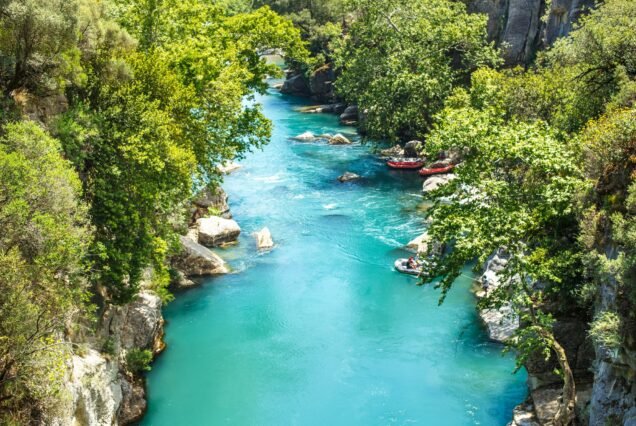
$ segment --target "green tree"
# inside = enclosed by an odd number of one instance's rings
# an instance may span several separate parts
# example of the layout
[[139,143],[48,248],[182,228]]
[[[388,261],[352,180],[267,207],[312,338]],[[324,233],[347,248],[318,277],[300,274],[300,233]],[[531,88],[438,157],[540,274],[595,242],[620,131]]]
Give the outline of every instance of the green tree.
[[[306,54],[298,33],[291,23],[265,8],[246,14],[233,15],[217,5],[195,0],[185,2],[165,1],[123,2],[112,10],[94,5],[81,11],[80,27],[85,29],[80,40],[81,64],[85,77],[66,89],[72,108],[57,122],[56,131],[62,141],[67,155],[74,163],[84,183],[84,196],[90,204],[96,239],[92,251],[94,271],[92,278],[109,300],[124,304],[136,296],[145,267],[152,267],[159,290],[170,280],[164,260],[176,243],[175,232],[184,221],[184,205],[198,184],[219,180],[217,166],[267,142],[271,132],[271,125],[253,101],[253,96],[266,90],[265,77],[280,73],[278,67],[266,63],[258,53],[271,48],[282,48],[293,56]],[[109,16],[113,16],[139,40],[138,46]]]
[[498,63],[496,51],[486,40],[486,16],[467,13],[464,3],[444,0],[417,2],[402,0],[352,0],[347,3],[354,15],[354,22],[349,26],[345,39],[335,46],[336,66],[342,73],[336,84],[338,92],[349,102],[356,103],[365,115],[364,126],[370,136],[395,140],[423,137],[430,127],[434,115],[443,107],[445,98],[449,95],[454,87],[465,82],[471,71],[481,65]]
[[439,281],[444,297],[465,265],[476,260],[478,265],[483,265],[488,257],[502,248],[509,258],[506,268],[499,273],[501,285],[489,294],[483,306],[498,308],[507,303],[520,318],[523,326],[510,343],[517,348],[519,366],[535,353],[556,357],[564,380],[562,403],[554,421],[560,425],[570,424],[574,416],[575,386],[573,375],[564,349],[552,334],[553,312],[547,308],[550,301],[560,300],[559,309],[567,310],[581,280],[581,255],[576,242],[578,232],[577,199],[584,186],[583,173],[580,167],[580,150],[539,119],[525,122],[509,118],[498,96],[497,86],[488,86],[489,79],[475,79],[471,94],[460,89],[452,96],[427,140],[427,152],[432,155],[442,151],[460,151],[463,155],[463,162],[456,170],[457,178],[434,193],[435,204],[428,214],[431,224],[428,231],[433,240],[445,243],[451,249],[443,255],[430,251],[423,282]]
[[33,123],[14,123],[6,126],[0,139],[0,225],[3,231],[0,237],[0,383],[0,422],[14,421],[23,424],[55,406],[61,397],[61,387],[64,379],[65,361],[70,349],[62,339],[64,330],[73,321],[77,321],[82,311],[86,294],[83,260],[90,238],[86,208],[79,200],[81,185],[70,164],[62,158],[60,144]]
[[78,3],[72,0],[12,0],[0,3],[0,83],[7,93],[19,88],[38,89],[55,89],[63,82],[64,70],[73,66],[75,59],[74,54]]
[[576,78],[586,84],[590,95],[607,100],[627,85],[631,94],[629,97],[633,103],[635,90],[633,81],[636,76],[636,3],[628,0],[605,0],[597,8],[581,19],[579,28],[568,37],[559,41],[546,57],[550,62],[572,67],[578,71]]
[[636,161],[634,157],[636,136],[636,108],[612,110],[597,120],[590,122],[581,135],[580,139],[584,152],[586,176],[589,180],[591,189],[585,195],[586,208],[581,215],[582,232],[579,239],[583,248],[585,270],[590,280],[589,286],[583,294],[595,298],[602,294],[613,294],[614,298],[603,297],[600,309],[590,331],[600,345],[613,349],[619,349],[629,346],[634,337],[633,325],[636,300],[636,187],[635,179]]

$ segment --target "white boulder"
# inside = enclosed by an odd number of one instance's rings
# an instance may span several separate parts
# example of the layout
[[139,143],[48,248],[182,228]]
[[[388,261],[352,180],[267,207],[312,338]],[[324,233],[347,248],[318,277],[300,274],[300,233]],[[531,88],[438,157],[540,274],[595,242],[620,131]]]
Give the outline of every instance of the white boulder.
[[430,240],[429,234],[425,232],[408,243],[406,246],[407,249],[414,251],[419,254],[424,253],[427,251]]
[[180,239],[182,249],[180,254],[173,259],[173,265],[187,277],[193,277],[206,276],[220,274],[225,274],[229,272],[228,267],[224,260],[215,253],[186,236],[181,236]]
[[313,132],[307,131],[295,137],[294,139],[304,141],[311,141],[316,139],[316,137]]
[[274,243],[271,234],[270,230],[266,227],[261,230],[255,233],[254,236],[256,240],[256,245],[259,250],[263,250],[270,249],[274,247]]
[[213,247],[228,243],[235,242],[240,234],[241,230],[236,221],[219,217],[209,217],[205,218],[201,218],[197,220],[198,234],[198,242],[203,245],[209,247]]
[[331,145],[348,145],[352,143],[350,140],[343,135],[339,133],[330,138],[328,142]]
[[222,174],[228,175],[235,171],[239,170],[242,166],[235,162],[226,162],[221,165],[217,166],[218,171]]
[[[519,327],[519,317],[513,310],[509,303],[506,303],[497,309],[484,309],[480,310],[479,315],[482,321],[485,325],[490,339],[502,343],[511,338]],[[479,280],[481,284],[482,290],[476,294],[480,298],[486,297],[491,292],[496,290],[502,283],[503,278],[500,274],[505,268],[508,261],[504,253],[500,250],[491,256],[485,264],[484,271]]]
[[509,304],[507,304],[497,309],[482,309],[479,314],[481,319],[486,326],[489,338],[494,341],[503,343],[504,342],[511,338],[519,327],[519,318],[515,312],[512,309]]
[[450,173],[448,174],[443,174],[432,176],[425,180],[423,184],[423,192],[426,193],[431,192],[438,189],[442,186],[452,181],[457,177],[455,174]]
[[119,369],[116,363],[107,359],[95,349],[88,349],[84,355],[73,355],[70,364],[70,374],[65,384],[69,397],[55,419],[46,419],[46,423],[57,426],[94,425],[106,426],[118,424],[118,414],[123,398]]

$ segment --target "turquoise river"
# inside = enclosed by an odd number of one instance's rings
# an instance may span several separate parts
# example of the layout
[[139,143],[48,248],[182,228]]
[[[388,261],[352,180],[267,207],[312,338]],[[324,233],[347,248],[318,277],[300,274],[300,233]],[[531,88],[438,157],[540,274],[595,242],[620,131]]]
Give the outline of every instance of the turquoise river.
[[[273,92],[259,99],[275,127],[271,144],[242,161],[242,169],[227,177],[223,186],[230,196],[231,211],[243,230],[239,245],[219,252],[232,266],[235,273],[206,281],[201,287],[181,293],[165,309],[167,350],[156,360],[148,377],[149,410],[141,425],[232,425],[504,425],[510,420],[513,407],[526,398],[525,372],[514,374],[514,358],[501,355],[501,346],[488,342],[476,315],[469,277],[460,278],[442,307],[437,307],[439,292],[393,270],[394,259],[409,255],[400,248],[423,231],[421,181],[416,173],[390,171],[364,145],[330,146],[324,143],[299,143],[289,138],[303,132],[326,133],[342,132],[357,141],[354,128],[339,126],[335,115],[298,113],[303,101]],[[268,226],[277,245],[272,252],[258,253],[251,233]],[[342,184],[335,179],[346,170],[364,176],[360,181]]]

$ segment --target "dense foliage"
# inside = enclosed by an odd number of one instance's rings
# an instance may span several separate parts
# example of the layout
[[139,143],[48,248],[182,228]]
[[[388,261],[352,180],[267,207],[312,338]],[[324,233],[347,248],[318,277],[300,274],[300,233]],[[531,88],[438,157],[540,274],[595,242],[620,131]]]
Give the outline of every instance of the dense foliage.
[[430,156],[442,152],[453,152],[464,160],[456,169],[457,178],[433,194],[436,203],[429,213],[431,237],[448,245],[451,249],[442,255],[430,251],[424,281],[429,282],[441,275],[440,285],[446,293],[466,263],[477,260],[479,265],[498,250],[510,259],[500,274],[500,286],[489,294],[483,306],[510,306],[521,319],[522,326],[510,344],[517,348],[520,364],[537,352],[557,360],[564,380],[563,397],[553,424],[565,425],[574,421],[575,381],[564,348],[551,332],[558,317],[585,307],[584,319],[592,316],[592,301],[598,307],[589,333],[598,344],[617,351],[630,345],[634,334],[634,265],[633,261],[634,151],[636,117],[634,108],[636,5],[632,2],[613,0],[604,3],[582,20],[582,26],[540,57],[536,66],[528,70],[499,71],[482,69],[474,73],[470,90],[454,89],[427,139],[426,151]]
[[445,0],[418,2],[402,0],[350,0],[348,5],[355,17],[347,32],[346,37],[335,47],[336,65],[342,74],[337,82],[337,89],[348,102],[356,104],[364,113],[364,127],[370,136],[390,139],[395,141],[424,136],[432,122],[433,115],[443,107],[444,101],[455,86],[462,83],[476,67],[484,65],[495,65],[498,61],[495,50],[486,40],[486,16],[467,13],[464,3]]
[[[266,7],[239,13],[235,2],[218,3],[202,1],[0,0],[0,85],[2,92],[0,123],[0,220],[4,232],[0,239],[1,286],[0,305],[0,423],[25,423],[53,410],[56,402],[64,398],[59,385],[65,372],[65,359],[73,348],[63,338],[87,311],[89,288],[98,303],[127,303],[136,296],[143,278],[150,277],[150,285],[165,298],[170,298],[165,288],[169,279],[166,258],[176,246],[176,236],[185,223],[185,205],[199,186],[220,180],[217,166],[267,142],[272,128],[253,98],[266,90],[264,78],[281,72],[259,56],[270,49],[281,49],[289,57],[304,63],[306,52],[298,30],[287,20]],[[144,371],[149,360],[146,351],[130,351],[133,370]]]
[[0,238],[0,359],[0,422],[6,424],[11,420],[20,424],[26,419],[34,417],[53,406],[59,396],[64,376],[64,362],[69,352],[62,340],[64,329],[70,322],[78,320],[79,308],[84,302],[87,289],[82,262],[90,239],[87,210],[79,200],[81,188],[80,182],[68,161],[61,158],[61,145],[35,124],[24,122],[5,126],[0,142],[0,224],[2,231]]
[[333,55],[331,43],[341,37],[347,21],[347,13],[344,0],[227,0],[235,5],[235,9],[242,10],[247,10],[264,6],[268,6],[278,13],[288,17],[300,31],[302,37],[307,43],[307,47],[312,56],[300,61],[293,58],[287,58],[287,65],[296,71],[310,73],[326,64],[330,65],[333,61]]
[[[445,294],[466,263],[481,264],[496,251],[510,259],[500,275],[501,286],[488,294],[483,306],[510,306],[523,325],[510,344],[518,350],[520,364],[537,352],[558,359],[565,390],[554,424],[572,423],[575,382],[563,345],[554,337],[553,326],[560,316],[575,311],[590,320],[590,337],[613,353],[635,349],[636,253],[636,3],[630,0],[607,0],[580,21],[580,26],[526,69],[498,70],[498,54],[486,40],[486,17],[467,13],[464,2],[437,0],[418,2],[402,0],[222,0],[215,2],[200,0],[0,0],[0,271],[0,424],[26,424],[53,412],[62,395],[65,361],[74,348],[65,341],[90,310],[87,301],[92,290],[97,303],[126,303],[134,298],[147,271],[154,287],[166,299],[167,259],[183,220],[185,203],[202,183],[218,181],[217,166],[267,142],[272,128],[253,98],[265,90],[264,77],[281,73],[259,55],[282,48],[291,65],[301,70],[335,62],[339,94],[359,106],[369,135],[394,141],[425,138],[425,154],[433,158],[443,151],[461,159],[456,179],[432,194],[435,202],[429,213],[431,239],[446,243],[450,250],[428,253],[424,282],[437,281]],[[130,371],[146,371],[152,354],[135,348],[126,359]]]

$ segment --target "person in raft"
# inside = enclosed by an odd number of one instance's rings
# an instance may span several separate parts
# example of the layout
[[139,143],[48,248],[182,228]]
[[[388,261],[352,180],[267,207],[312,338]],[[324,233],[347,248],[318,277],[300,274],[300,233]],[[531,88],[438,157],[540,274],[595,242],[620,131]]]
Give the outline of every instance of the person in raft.
[[413,256],[412,256],[408,258],[407,263],[407,267],[411,269],[415,269],[419,266],[418,265],[416,261]]

